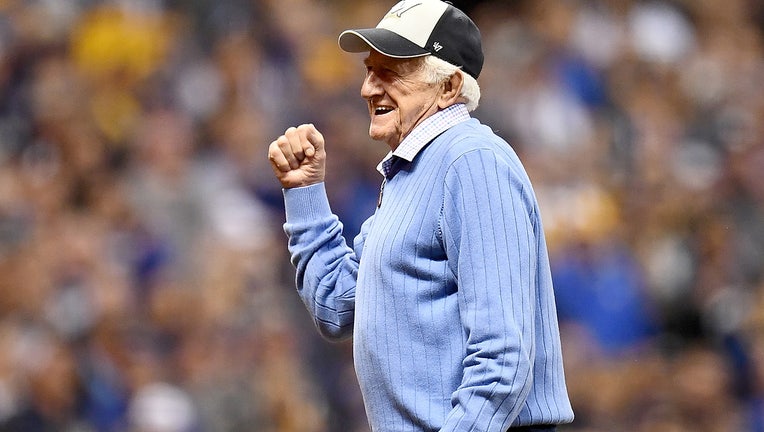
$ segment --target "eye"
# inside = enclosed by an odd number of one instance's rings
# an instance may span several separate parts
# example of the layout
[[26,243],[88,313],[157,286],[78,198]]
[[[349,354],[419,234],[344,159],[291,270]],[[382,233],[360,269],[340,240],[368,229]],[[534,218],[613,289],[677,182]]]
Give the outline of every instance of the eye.
[[399,75],[396,71],[390,68],[384,67],[380,67],[375,70],[375,73],[379,76],[384,79],[392,79],[398,77]]
[[385,80],[389,78],[394,75],[393,71],[387,68],[378,66],[366,65],[366,78],[373,74],[379,79]]

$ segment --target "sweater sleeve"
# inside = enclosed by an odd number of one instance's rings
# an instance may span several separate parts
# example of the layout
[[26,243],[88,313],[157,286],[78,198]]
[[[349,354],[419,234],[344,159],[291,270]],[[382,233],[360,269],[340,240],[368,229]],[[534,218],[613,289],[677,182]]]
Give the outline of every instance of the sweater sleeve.
[[[311,315],[320,333],[326,338],[332,340],[342,340],[351,336],[353,327],[356,283],[360,255],[347,246],[342,233],[342,225],[337,216],[331,213],[324,184],[321,183],[309,186],[284,190],[286,213],[286,221],[284,229],[289,238],[288,246],[292,263],[296,269],[296,284],[298,293]],[[360,253],[364,229],[356,241]]]
[[497,155],[492,149],[472,149],[462,155],[452,164],[447,172],[442,217],[442,233],[451,270],[457,277],[461,329],[465,337],[465,356],[462,362],[463,373],[460,386],[452,394],[452,408],[441,431],[505,431],[517,417],[532,386],[534,349],[534,317],[537,256],[533,253],[536,241],[536,213],[529,182],[521,166],[503,155]]

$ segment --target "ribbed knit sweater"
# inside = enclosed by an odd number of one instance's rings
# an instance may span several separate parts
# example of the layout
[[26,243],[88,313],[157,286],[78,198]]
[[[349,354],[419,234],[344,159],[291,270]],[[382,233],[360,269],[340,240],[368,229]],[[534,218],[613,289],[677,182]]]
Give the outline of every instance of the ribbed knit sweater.
[[297,276],[297,289],[321,333],[330,340],[353,336],[354,361],[371,429],[375,432],[412,431],[505,431],[509,426],[568,423],[573,417],[565,386],[559,334],[548,257],[538,206],[528,177],[512,147],[474,118],[454,125],[430,141],[409,161],[396,158],[387,177],[381,205],[362,227],[351,249],[343,239],[341,222],[331,212],[323,183],[284,191],[287,218],[284,226]]

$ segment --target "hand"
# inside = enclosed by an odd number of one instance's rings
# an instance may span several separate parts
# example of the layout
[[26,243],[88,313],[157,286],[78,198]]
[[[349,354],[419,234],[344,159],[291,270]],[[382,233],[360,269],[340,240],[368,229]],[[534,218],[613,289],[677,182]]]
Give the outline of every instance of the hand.
[[292,188],[306,186],[324,181],[326,156],[323,135],[311,124],[304,124],[297,127],[289,127],[284,134],[270,144],[268,152],[269,160],[276,176],[283,188]]

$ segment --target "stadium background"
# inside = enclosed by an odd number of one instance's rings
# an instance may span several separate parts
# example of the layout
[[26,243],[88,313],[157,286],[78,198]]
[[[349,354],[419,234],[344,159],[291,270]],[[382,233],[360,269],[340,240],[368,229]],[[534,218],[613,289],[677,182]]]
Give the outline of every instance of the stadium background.
[[[367,114],[358,92],[362,71],[360,58],[337,50],[335,37],[344,27],[374,24],[393,2],[337,0],[121,0],[0,0],[0,431],[134,431],[139,432],[244,431],[367,431],[351,364],[349,344],[327,344],[316,335],[295,293],[285,248],[280,190],[267,165],[266,146],[289,125],[313,121],[325,134],[330,157],[327,183],[334,207],[351,237],[374,205],[380,179],[373,169],[386,150],[366,137]],[[550,240],[570,394],[578,419],[565,432],[646,431],[764,431],[764,3],[757,0],[563,0],[459,2],[482,28],[487,61],[481,79],[484,98],[477,115],[516,146],[534,182]]]

